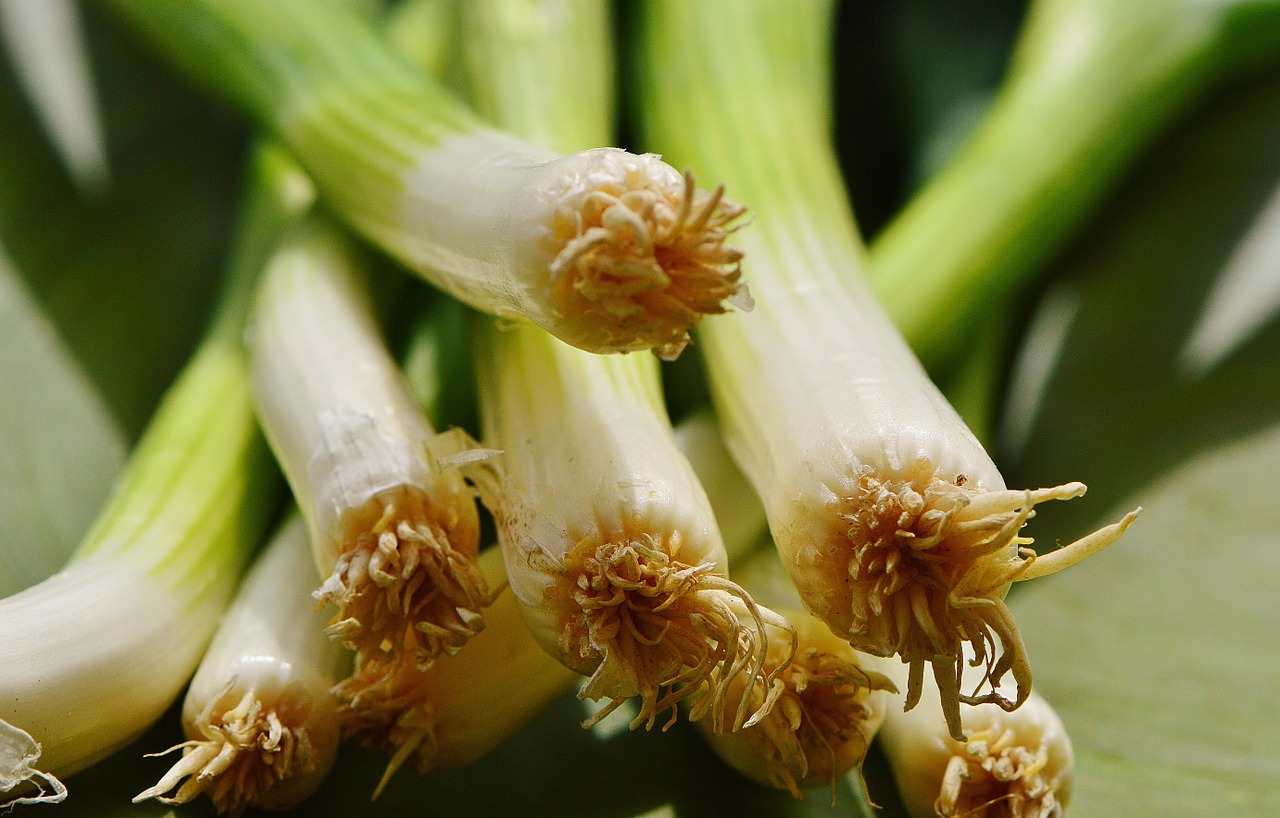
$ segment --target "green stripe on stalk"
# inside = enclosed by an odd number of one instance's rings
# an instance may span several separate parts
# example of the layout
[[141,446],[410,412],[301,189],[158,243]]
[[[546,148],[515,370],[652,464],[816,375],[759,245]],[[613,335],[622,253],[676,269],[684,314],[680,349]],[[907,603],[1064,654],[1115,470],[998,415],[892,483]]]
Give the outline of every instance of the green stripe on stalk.
[[928,367],[937,370],[970,348],[969,333],[993,306],[1011,303],[1004,296],[1019,293],[1113,188],[1127,168],[1169,125],[1230,76],[1280,61],[1280,3],[1273,0],[1127,0],[1041,0],[1033,4],[1006,80],[989,110],[964,146],[885,229],[872,247],[872,281],[892,318]]
[[239,333],[270,225],[286,220],[298,202],[276,184],[271,157],[260,155],[253,190],[211,329],[161,403],[105,507],[65,569],[44,582],[0,601],[0,740],[0,799],[59,801],[66,793],[56,778],[81,770],[134,739],[162,714],[188,681],[250,556],[278,502],[279,481],[254,416]]

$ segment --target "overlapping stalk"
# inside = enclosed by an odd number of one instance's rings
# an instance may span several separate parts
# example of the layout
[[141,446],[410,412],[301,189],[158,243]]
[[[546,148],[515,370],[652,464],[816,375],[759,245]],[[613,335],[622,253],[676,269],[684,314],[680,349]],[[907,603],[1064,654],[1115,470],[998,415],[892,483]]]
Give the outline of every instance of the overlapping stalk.
[[258,153],[260,186],[250,190],[224,288],[209,331],[156,411],[117,486],[64,571],[0,602],[0,786],[0,799],[15,799],[12,803],[58,801],[67,793],[57,777],[85,768],[135,739],[176,699],[194,670],[278,499],[278,479],[254,417],[241,335],[254,280],[272,236],[297,212],[298,201],[280,195],[279,176],[289,172],[272,154]]
[[[1082,483],[1035,490],[1008,490],[990,458],[929,379],[877,302],[867,282],[865,258],[812,87],[826,53],[803,49],[829,27],[829,2],[758,2],[648,3],[643,23],[644,121],[652,146],[727,179],[752,202],[757,220],[739,239],[751,260],[758,310],[705,325],[699,336],[716,404],[731,450],[763,499],[775,541],[807,607],[860,650],[883,656],[897,655],[910,665],[907,708],[918,702],[925,665],[932,665],[952,734],[960,738],[959,704],[989,702],[1016,709],[1030,692],[1031,669],[1017,626],[1002,599],[1012,583],[1060,570],[1116,540],[1133,514],[1046,557],[1037,557],[1020,531],[1039,502],[1082,495]],[[972,689],[959,687],[965,645],[983,671]],[[998,691],[1006,673],[1017,681],[1012,700]]]
[[737,264],[741,255],[726,241],[743,210],[722,196],[723,190],[705,191],[655,156],[596,147],[566,155],[487,126],[440,86],[412,67],[360,14],[327,0],[111,0],[111,7],[187,73],[228,100],[292,151],[333,209],[360,232],[428,280],[482,311],[530,320],[569,343],[598,353],[652,349],[665,358],[675,357],[689,341],[688,330],[705,315],[751,304]]

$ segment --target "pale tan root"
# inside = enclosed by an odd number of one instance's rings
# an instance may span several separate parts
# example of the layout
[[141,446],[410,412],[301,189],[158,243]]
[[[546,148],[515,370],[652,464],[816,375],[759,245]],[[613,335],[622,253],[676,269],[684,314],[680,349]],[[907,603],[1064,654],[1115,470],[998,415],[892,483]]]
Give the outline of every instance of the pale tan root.
[[993,730],[973,734],[949,761],[935,806],[937,814],[946,818],[973,816],[980,818],[1061,818],[1063,807],[1056,797],[1058,782],[1048,769],[1048,754],[1044,745],[1032,749],[1020,743],[1012,730],[997,731]]
[[489,593],[477,563],[477,533],[473,509],[460,504],[473,503],[470,497],[460,494],[447,503],[434,503],[418,490],[405,487],[383,495],[349,523],[347,546],[336,561],[333,574],[315,594],[322,604],[335,603],[339,611],[327,632],[351,649],[390,667],[405,659],[425,669],[440,655],[453,655],[484,626],[482,611],[489,601]]
[[725,312],[724,301],[748,311],[752,302],[740,274],[741,252],[725,243],[745,209],[723,197],[723,187],[710,192],[697,189],[692,174],[686,171],[682,192],[650,180],[644,172],[636,171],[576,198],[558,213],[550,239],[557,252],[550,266],[555,302],[565,319],[592,324],[605,339],[602,345],[621,352],[652,348],[662,359],[673,360],[689,342],[688,330],[704,315]]
[[[892,682],[880,673],[866,671],[853,660],[814,647],[802,648],[787,670],[778,677],[780,692],[773,710],[754,726],[739,733],[741,740],[750,742],[765,766],[765,771],[773,786],[786,790],[798,799],[803,797],[801,789],[811,777],[828,780],[834,785],[835,777],[861,764],[873,737],[865,724],[872,714],[867,702],[868,695],[875,690],[897,691]],[[758,702],[765,697],[758,684],[752,686],[751,697]]]
[[[230,682],[217,697],[211,699],[199,716],[198,724],[202,738],[184,742],[154,756],[162,756],[181,749],[182,756],[156,785],[133,797],[134,804],[153,797],[167,804],[186,804],[202,793],[207,793],[218,811],[236,814],[253,805],[272,787],[294,775],[312,770],[315,763],[309,732],[303,727],[289,724],[305,718],[305,711],[285,712],[262,704],[252,691],[244,693],[230,709],[225,709],[234,684]],[[163,795],[176,787],[178,791],[171,796]]]
[[[953,738],[963,741],[958,704],[994,703],[1009,711],[1021,705],[1031,690],[1031,670],[1017,626],[1003,599],[1011,583],[1061,570],[1115,542],[1138,512],[1044,558],[1027,548],[1034,540],[1018,535],[1039,502],[1079,497],[1086,489],[1080,482],[1036,490],[975,491],[964,486],[964,477],[946,481],[936,475],[930,463],[924,459],[905,475],[886,480],[867,466],[859,473],[854,493],[838,503],[837,511],[847,527],[841,531],[853,593],[848,614],[850,640],[854,647],[881,656],[899,655],[910,667],[905,709],[911,709],[919,700],[924,664],[931,665],[942,699],[944,715]],[[972,692],[960,689],[964,644],[972,648],[971,666],[984,669]],[[996,691],[1005,674],[1011,674],[1017,685],[1016,698],[1009,700]]]
[[407,764],[421,774],[435,768],[438,748],[435,732],[435,718],[425,674],[409,663],[388,667],[374,663],[360,667],[334,690],[341,703],[343,737],[355,740],[390,757],[372,797],[377,798],[397,771]]
[[[672,710],[663,730],[675,722],[678,703],[705,685],[712,685],[706,703],[691,718],[710,714],[717,731],[722,730],[729,686],[739,674],[755,679],[769,691],[794,652],[794,634],[783,618],[757,605],[739,586],[716,574],[714,564],[686,565],[675,558],[679,542],[661,545],[647,535],[618,543],[583,540],[562,562],[564,596],[557,604],[566,611],[558,647],[571,667],[595,663],[595,669],[580,691],[580,698],[612,700],[583,724],[588,727],[598,722],[633,695],[641,698],[640,712],[630,726],[652,728],[660,712]],[[764,635],[766,625],[787,629],[793,645],[784,662],[771,673],[764,671],[769,641]],[[772,696],[748,717],[745,697],[733,717],[733,730],[761,719],[773,705]],[[738,599],[754,621],[754,629],[741,624],[729,604]]]

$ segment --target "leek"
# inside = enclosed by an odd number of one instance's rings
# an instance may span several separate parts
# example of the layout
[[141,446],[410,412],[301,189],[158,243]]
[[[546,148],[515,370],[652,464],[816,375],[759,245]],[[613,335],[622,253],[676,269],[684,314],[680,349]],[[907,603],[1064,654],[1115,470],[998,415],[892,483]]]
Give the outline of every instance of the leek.
[[321,584],[316,597],[338,608],[330,632],[360,654],[362,664],[375,663],[389,673],[403,660],[425,668],[443,653],[455,652],[483,627],[482,609],[490,596],[477,567],[479,520],[471,487],[445,461],[470,445],[460,431],[437,436],[414,400],[402,374],[386,349],[370,303],[369,288],[354,247],[317,214],[286,236],[265,270],[255,303],[248,335],[254,393],[263,426],[306,520]]
[[222,95],[291,150],[332,208],[370,240],[438,286],[476,308],[502,316],[527,318],[569,343],[598,353],[652,349],[665,358],[676,357],[689,340],[688,331],[703,315],[751,305],[739,268],[740,253],[725,243],[743,210],[716,191],[697,190],[691,174],[678,172],[655,157],[605,147],[564,155],[489,127],[401,56],[359,14],[326,0],[113,0],[108,4],[186,72]]
[[[760,707],[768,698],[774,700],[768,715],[752,725],[733,733],[709,729],[705,720],[697,722],[703,735],[715,752],[731,767],[755,781],[784,790],[801,800],[805,788],[834,784],[837,778],[861,766],[872,740],[891,707],[891,693],[896,692],[895,684],[879,669],[885,660],[859,652],[796,604],[792,609],[775,602],[772,607],[790,623],[798,635],[794,658],[786,657],[775,639],[765,667],[770,674],[777,670],[772,691],[740,677],[730,688],[728,698],[731,707],[741,698],[750,697],[752,707]],[[775,555],[765,552],[761,556],[777,562]]]
[[191,676],[275,504],[276,474],[254,418],[240,335],[252,285],[270,228],[292,212],[292,203],[274,196],[281,165],[270,153],[258,155],[260,185],[251,190],[221,301],[205,338],[156,411],[114,491],[65,569],[39,584],[0,601],[0,643],[5,660],[0,669],[0,793],[18,803],[60,801],[67,793],[57,777],[82,770],[133,740],[161,715]]
[[[287,809],[315,792],[336,760],[339,738],[338,702],[331,691],[349,661],[343,651],[324,634],[324,623],[311,597],[311,553],[303,521],[294,513],[281,527],[247,575],[204,656],[184,698],[182,721],[187,740],[165,752],[181,751],[181,757],[156,785],[134,797],[135,803],[153,797],[170,804],[185,804],[203,792],[208,794],[219,812],[241,813],[246,808]],[[163,795],[177,787],[171,798]]]
[[[1080,496],[1086,487],[1079,483],[1032,491],[1008,490],[992,460],[928,378],[876,301],[864,277],[865,257],[824,129],[826,120],[806,91],[826,52],[802,48],[830,23],[829,2],[757,3],[648,3],[643,34],[647,127],[656,144],[729,180],[754,203],[758,222],[741,237],[751,256],[761,307],[752,317],[733,316],[705,325],[699,335],[716,405],[731,451],[763,499],[772,535],[807,607],[860,650],[881,656],[899,655],[910,667],[906,707],[919,701],[924,665],[932,665],[952,734],[960,738],[959,703],[993,702],[1011,710],[1024,702],[1031,688],[1031,670],[1019,631],[1003,599],[1012,582],[1052,573],[1090,555],[1119,538],[1133,514],[1046,557],[1037,557],[1020,531],[1039,502]],[[961,689],[962,646],[969,644],[984,671],[976,688]],[[996,688],[1010,672],[1016,681],[1016,697],[1007,699]]]
[[[718,730],[722,724],[732,678],[742,671],[771,689],[773,679],[763,670],[769,643],[764,624],[790,630],[780,618],[760,606],[725,576],[726,556],[707,497],[675,444],[662,407],[655,361],[651,358],[586,356],[562,344],[548,345],[540,331],[525,325],[502,330],[487,323],[477,328],[477,366],[482,423],[487,441],[502,448],[501,479],[486,497],[497,522],[511,586],[539,643],[569,667],[589,677],[579,696],[611,701],[585,723],[595,724],[631,696],[641,697],[640,712],[631,726],[652,726],[661,712],[675,705],[702,685],[715,679],[714,691],[693,719],[710,712]],[[743,626],[729,601],[742,600],[755,627]],[[748,700],[743,698],[731,724],[744,725]],[[768,713],[764,705],[751,715],[753,721]]]

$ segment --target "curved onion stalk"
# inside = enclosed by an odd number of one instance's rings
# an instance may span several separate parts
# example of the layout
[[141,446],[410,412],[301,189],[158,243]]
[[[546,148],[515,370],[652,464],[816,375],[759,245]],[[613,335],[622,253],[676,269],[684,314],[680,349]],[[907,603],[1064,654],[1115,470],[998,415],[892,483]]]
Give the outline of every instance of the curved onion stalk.
[[245,808],[288,809],[315,792],[335,761],[339,739],[338,702],[331,692],[350,659],[324,633],[324,623],[311,596],[312,557],[303,520],[292,514],[253,565],[223,619],[189,687],[183,706],[183,727],[188,740],[159,755],[181,750],[181,757],[156,785],[134,797],[135,803],[154,797],[168,804],[184,804],[207,792],[219,812],[241,813]]
[[293,203],[275,198],[280,167],[264,153],[241,229],[238,248],[213,326],[156,411],[110,499],[63,571],[0,602],[0,799],[17,796],[19,801],[58,801],[66,794],[55,778],[85,768],[133,740],[163,713],[191,676],[276,501],[276,476],[253,416],[246,363],[240,341],[244,313],[269,228],[293,211]]
[[912,818],[960,818],[1059,818],[1068,804],[1074,777],[1074,757],[1071,743],[1061,719],[1044,698],[1035,692],[1013,713],[991,704],[961,707],[961,719],[968,739],[959,742],[949,734],[936,687],[926,681],[920,706],[906,713],[892,707],[879,736],[906,807]]
[[[766,545],[767,521],[762,505],[754,489],[733,460],[727,448],[712,412],[708,409],[695,412],[682,419],[674,428],[676,443],[689,461],[708,496],[720,530],[730,565],[737,566],[740,561],[750,558],[753,551]],[[784,603],[793,607],[800,605],[798,601]]]
[[482,611],[489,594],[477,565],[479,523],[473,493],[458,470],[441,463],[470,444],[458,432],[437,436],[413,399],[401,373],[384,346],[354,249],[337,231],[317,216],[302,224],[284,240],[267,267],[257,295],[248,335],[254,392],[263,426],[308,524],[316,566],[325,579],[316,596],[339,609],[329,632],[387,671],[404,659],[425,668],[441,653],[454,653],[483,627]]
[[654,351],[671,359],[688,343],[688,331],[703,315],[751,305],[739,268],[740,254],[725,241],[744,210],[717,191],[698,190],[690,173],[681,174],[657,158],[604,147],[563,155],[489,127],[396,53],[360,15],[331,2],[293,0],[114,0],[109,4],[190,75],[218,92],[289,147],[335,211],[373,242],[436,285],[478,309],[504,317],[525,317],[571,344],[596,352]]
[[1126,170],[1163,131],[1222,82],[1261,65],[1275,65],[1280,49],[1280,3],[1275,0],[1127,0],[1036,0],[1031,6],[1008,75],[992,105],[960,151],[899,214],[871,247],[871,280],[891,317],[929,368],[953,362],[996,303],[1017,294],[1114,187]]
[[[774,680],[764,670],[769,641],[764,625],[790,631],[784,620],[758,605],[725,575],[726,555],[706,495],[674,443],[662,406],[654,359],[584,356],[561,344],[547,345],[540,330],[527,325],[500,330],[487,321],[478,327],[478,377],[483,425],[490,442],[503,448],[501,481],[490,504],[498,524],[510,584],[539,643],[567,666],[589,677],[579,696],[612,701],[586,723],[597,722],[631,696],[641,697],[640,712],[631,726],[653,727],[659,713],[674,705],[709,681],[714,688],[691,718],[710,712],[716,729],[722,729],[729,687],[739,672],[771,688]],[[742,600],[755,628],[742,624],[730,602]],[[731,723],[735,729],[745,722],[750,701],[744,698]],[[755,721],[768,711],[761,707],[750,718]]]
[[[960,736],[958,703],[994,702],[1011,709],[1023,703],[1031,688],[1031,669],[1014,619],[1002,600],[1011,584],[1063,569],[1118,539],[1134,514],[1046,557],[1037,557],[1020,531],[1039,502],[1077,497],[1086,489],[1080,482],[1038,490],[1008,490],[992,460],[931,382],[882,311],[864,279],[864,256],[827,137],[802,79],[824,55],[793,48],[829,22],[830,3],[652,3],[646,7],[647,126],[656,144],[685,160],[705,165],[750,195],[760,219],[741,239],[750,252],[761,306],[747,321],[735,316],[707,324],[700,335],[714,397],[730,448],[763,499],[775,542],[808,608],[860,650],[882,656],[898,655],[910,665],[907,706],[917,703],[925,664],[932,665],[953,735]],[[960,689],[961,647],[968,643],[983,671],[976,688]],[[1002,677],[1012,673],[1017,693],[1011,700],[995,690]]]
[[[377,673],[343,712],[345,734],[392,757],[374,795],[376,796],[400,767],[407,765],[420,773],[469,765],[500,745],[569,687],[577,675],[549,656],[533,638],[523,619],[520,604],[511,593],[501,593],[486,612],[487,628],[469,642],[466,650],[438,662],[424,672],[406,664],[386,680]],[[501,589],[506,582],[500,548],[490,548],[481,554],[480,565],[489,586]]]

